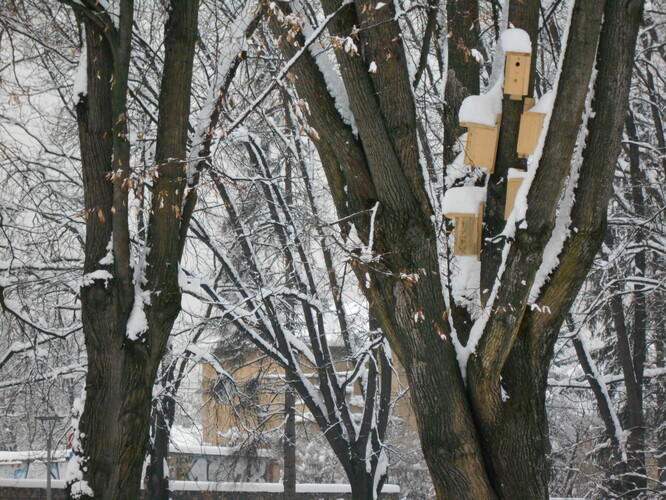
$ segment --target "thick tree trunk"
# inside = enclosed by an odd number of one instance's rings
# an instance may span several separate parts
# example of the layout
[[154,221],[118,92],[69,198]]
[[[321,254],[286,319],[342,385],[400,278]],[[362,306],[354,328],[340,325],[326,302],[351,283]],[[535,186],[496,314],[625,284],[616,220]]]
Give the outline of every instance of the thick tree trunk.
[[[115,27],[105,11],[85,14],[88,94],[77,103],[77,110],[84,182],[86,226],[85,284],[81,292],[83,329],[88,359],[85,403],[78,427],[81,445],[76,448],[82,479],[67,485],[72,498],[139,499],[142,468],[147,450],[153,384],[174,322],[180,311],[180,293],[177,274],[181,251],[180,235],[187,233],[181,229],[179,213],[182,200],[183,164],[186,154],[192,67],[197,24],[198,2],[172,2],[165,34],[165,67],[161,84],[156,161],[161,175],[156,182],[147,243],[150,249],[146,279],[139,278],[140,285],[150,292],[152,300],[142,306],[135,304],[135,290],[130,263],[130,240],[127,215],[128,187],[124,181],[129,175],[129,144],[127,140],[126,100],[133,18],[133,1],[122,0],[120,4],[119,27]],[[147,329],[128,336],[130,314],[135,306],[141,307],[146,317]],[[113,251],[112,263],[106,258],[109,246]]]
[[[327,14],[338,13],[328,26],[332,35],[345,37],[358,32],[361,56],[350,56],[339,50],[336,54],[358,131],[358,141],[339,119],[318,70],[307,57],[297,63],[296,89],[310,103],[310,121],[321,137],[316,143],[340,214],[358,213],[353,222],[367,242],[373,229],[373,254],[379,258],[370,263],[358,259],[353,264],[372,310],[407,373],[423,450],[439,499],[548,498],[547,454],[548,444],[545,405],[546,376],[559,326],[579,289],[603,237],[603,224],[598,224],[598,211],[605,212],[610,193],[595,177],[615,164],[619,140],[615,124],[626,102],[631,61],[624,49],[633,53],[637,23],[633,2],[624,14],[608,10],[602,46],[622,38],[623,49],[599,58],[599,79],[603,77],[607,95],[599,92],[596,130],[590,130],[591,142],[596,140],[591,159],[582,169],[577,209],[572,215],[577,232],[571,237],[550,283],[542,289],[538,303],[548,305],[554,314],[538,314],[529,309],[529,291],[541,264],[543,251],[552,234],[559,199],[571,163],[592,70],[604,12],[604,0],[579,0],[575,4],[563,70],[549,133],[528,200],[527,228],[519,228],[506,260],[504,275],[483,333],[467,367],[467,387],[463,382],[447,319],[443,298],[434,229],[418,161],[417,122],[399,29],[391,5],[378,10],[364,0],[344,7],[334,0],[321,1]],[[529,10],[530,20],[524,27],[536,33],[537,2],[518,2],[515,8]],[[513,105],[512,124],[514,141],[521,109]],[[488,282],[494,284],[500,259],[491,262]],[[374,224],[370,224],[367,209],[377,207]],[[368,75],[367,66],[375,61],[378,72]],[[608,0],[619,10],[626,2]],[[492,202],[503,208],[502,198]],[[626,34],[617,34],[616,23]],[[466,332],[458,332],[458,338],[466,338]]]

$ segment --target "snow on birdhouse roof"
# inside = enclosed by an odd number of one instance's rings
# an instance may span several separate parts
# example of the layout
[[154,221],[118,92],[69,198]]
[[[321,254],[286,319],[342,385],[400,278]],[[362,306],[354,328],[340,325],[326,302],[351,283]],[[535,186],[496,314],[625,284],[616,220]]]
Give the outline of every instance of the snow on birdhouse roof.
[[527,110],[532,113],[544,114],[548,114],[551,110],[553,106],[555,98],[555,91],[551,90],[543,95],[531,109]]
[[444,195],[442,206],[443,213],[448,216],[457,215],[479,216],[479,207],[480,203],[485,202],[486,196],[486,189],[482,187],[467,186],[448,189]]
[[521,29],[506,29],[500,36],[501,45],[505,53],[510,52],[531,54],[532,48],[530,37],[527,32]]
[[494,127],[497,122],[497,117],[501,112],[501,87],[496,85],[484,95],[473,95],[465,98],[460,108],[459,115],[460,124],[471,123]]

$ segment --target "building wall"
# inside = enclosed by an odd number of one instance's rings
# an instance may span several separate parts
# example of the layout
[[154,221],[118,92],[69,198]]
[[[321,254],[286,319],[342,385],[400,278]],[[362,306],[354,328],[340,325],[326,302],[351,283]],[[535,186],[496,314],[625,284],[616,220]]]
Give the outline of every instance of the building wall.
[[[284,409],[284,393],[283,370],[273,361],[254,350],[249,350],[244,358],[224,367],[233,377],[239,388],[254,388],[252,384],[257,384],[255,395],[258,406],[263,407],[270,416],[263,415],[259,416],[252,413],[251,404],[232,398],[226,402],[213,394],[215,388],[219,395],[221,386],[215,387],[219,380],[215,370],[208,362],[202,365],[203,409],[203,433],[205,442],[216,445],[225,445],[230,444],[225,437],[231,429],[244,427],[261,431],[269,431],[282,424]],[[406,385],[407,381],[404,371],[395,359],[396,364],[393,376],[392,397],[394,402],[393,415],[399,417],[409,429],[416,431],[416,423]],[[335,369],[340,373],[350,372],[353,368],[350,363],[338,362]],[[309,367],[304,363],[304,372],[311,375],[315,383],[317,378],[315,367]],[[306,414],[308,410],[297,397],[297,414]],[[351,390],[350,396],[361,397],[360,385],[356,384]],[[308,432],[318,434],[314,424],[309,424],[312,428]],[[362,413],[362,408],[358,405],[357,411]]]

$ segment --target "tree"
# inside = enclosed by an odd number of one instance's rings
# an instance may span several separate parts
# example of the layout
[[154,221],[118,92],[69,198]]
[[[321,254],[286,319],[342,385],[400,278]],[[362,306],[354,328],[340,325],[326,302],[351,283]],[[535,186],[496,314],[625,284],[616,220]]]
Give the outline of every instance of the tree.
[[[268,122],[268,130],[280,141],[269,149],[270,139],[245,132],[232,139],[246,152],[250,164],[239,161],[223,170],[214,163],[209,173],[221,200],[231,238],[225,236],[194,219],[192,232],[212,253],[204,262],[218,262],[212,274],[225,276],[211,287],[195,272],[184,289],[216,306],[221,316],[283,370],[284,380],[298,395],[334,452],[351,485],[353,498],[373,498],[387,480],[387,456],[384,442],[389,416],[393,370],[390,354],[382,336],[368,328],[368,317],[362,312],[356,312],[355,322],[351,320],[349,310],[364,308],[351,302],[359,299],[344,285],[347,266],[330,247],[335,240],[320,227],[307,223],[313,216],[319,224],[314,182],[310,176],[303,145],[293,130],[295,104],[287,103],[287,127],[285,132]],[[353,388],[359,386],[361,402],[352,403]],[[285,148],[281,154],[271,151],[272,147]]]
[[193,60],[197,29],[198,2],[171,2],[164,35],[164,68],[161,76],[156,134],[151,203],[147,218],[145,240],[135,262],[132,257],[129,203],[129,189],[134,181],[130,167],[131,157],[127,101],[134,27],[134,5],[132,0],[122,0],[117,14],[110,12],[99,2],[64,2],[72,7],[83,27],[86,51],[85,66],[86,90],[80,93],[76,108],[81,154],[86,227],[84,285],[81,289],[81,313],[88,363],[84,404],[80,416],[74,450],[81,474],[68,484],[70,496],[85,498],[138,498],[149,425],[152,389],[172,326],[180,310],[181,293],[178,284],[178,266],[183,250],[188,221],[181,216],[195,200],[184,195],[188,180],[185,174]]
[[[324,73],[306,53],[294,66],[296,91],[309,105],[308,123],[316,132],[315,143],[340,217],[350,217],[365,244],[371,241],[378,262],[354,264],[372,310],[407,373],[425,455],[439,498],[547,498],[547,434],[545,400],[547,373],[559,329],[603,240],[613,168],[618,155],[636,37],[642,13],[642,2],[588,1],[574,3],[550,125],[529,177],[526,209],[503,223],[504,191],[501,185],[509,168],[517,162],[515,148],[521,104],[505,98],[497,166],[489,180],[484,218],[486,238],[481,260],[481,297],[470,312],[451,297],[447,308],[440,273],[447,268],[440,263],[433,209],[419,160],[424,159],[426,145],[419,142],[418,117],[403,39],[407,39],[394,4],[378,5],[360,0],[349,4],[321,0],[331,36],[348,41],[336,55],[356,129],[340,114],[340,104],[329,92]],[[571,166],[595,59],[597,64],[592,112],[582,162]],[[535,36],[538,23],[538,1],[510,3],[509,22]],[[566,185],[573,187],[573,197],[558,214],[571,234],[555,231],[558,205]],[[279,42],[287,60],[295,56],[295,47],[283,36]],[[554,265],[548,257],[553,248],[560,261]],[[290,4],[278,4],[285,14],[292,13]],[[365,216],[376,206],[376,218]],[[403,276],[418,276],[418,280],[405,280]]]

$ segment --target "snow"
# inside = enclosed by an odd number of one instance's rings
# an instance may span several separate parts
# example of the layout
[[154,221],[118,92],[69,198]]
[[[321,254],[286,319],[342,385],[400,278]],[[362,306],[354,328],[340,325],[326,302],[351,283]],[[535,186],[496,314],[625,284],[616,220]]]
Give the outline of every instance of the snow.
[[[34,461],[45,461],[47,457],[47,452],[42,450],[26,450],[24,451],[0,451],[0,462],[11,462]],[[52,460],[55,461],[66,460],[69,456],[69,452],[65,450],[52,450]]]
[[128,319],[126,333],[128,338],[133,341],[138,340],[141,335],[148,330],[148,323],[144,308],[144,305],[150,305],[150,292],[147,292],[139,290],[136,291],[132,310]]
[[526,171],[520,169],[510,168],[508,171],[507,179],[519,178],[523,178],[527,175]]
[[549,114],[552,110],[555,98],[555,92],[552,90],[543,95],[531,109],[527,110],[532,113],[545,114]]
[[479,216],[479,204],[486,201],[486,189],[483,187],[464,186],[464,187],[449,188],[444,195],[442,203],[442,210],[444,214],[456,213],[467,214],[475,216]]
[[150,291],[145,291],[141,288],[147,281],[145,276],[146,258],[150,251],[149,247],[144,246],[138,256],[134,265],[134,281],[135,295],[132,310],[128,319],[126,329],[126,335],[130,340],[135,341],[139,339],[141,335],[148,330],[148,323],[144,307],[151,304]]
[[597,381],[603,395],[607,402],[617,441],[622,454],[622,458],[626,463],[627,457],[627,440],[628,434],[626,430],[624,430],[617,414],[614,409],[607,387],[598,371],[595,363],[590,354],[590,353],[586,340],[580,330],[575,333],[582,346],[593,376]]
[[[197,491],[244,492],[283,493],[283,483],[218,482],[206,481],[172,481],[168,484],[171,491]],[[344,494],[352,492],[349,484],[313,483],[302,483],[296,485],[296,493],[330,493]],[[29,488],[37,488],[44,489],[46,485],[46,479],[0,479],[0,487]],[[385,484],[382,489],[382,493],[396,494],[400,492],[400,486],[391,484]],[[53,489],[64,489],[66,481],[52,479],[51,484]],[[142,482],[141,489],[145,488]]]
[[83,495],[93,497],[94,493],[91,487],[83,478],[83,473],[86,468],[85,463],[87,459],[83,454],[83,450],[81,444],[81,437],[85,437],[79,432],[79,421],[84,410],[86,396],[85,387],[81,396],[74,401],[72,407],[72,426],[74,430],[71,442],[73,454],[72,458],[68,461],[66,476],[66,483],[70,485],[72,498],[79,498]]
[[461,124],[468,123],[472,123],[490,126],[496,126],[498,115],[501,114],[502,96],[502,81],[498,81],[486,94],[468,96],[463,102],[460,108],[459,115],[459,121]]
[[[22,479],[0,478],[0,487],[5,488],[35,488],[46,489],[46,478],[42,479]],[[62,480],[52,479],[51,484],[52,489],[65,489],[66,481]]]
[[[374,477],[373,486],[373,499],[377,499],[377,487],[380,481],[387,473],[389,464],[389,460],[385,449],[382,448],[379,456],[377,466]],[[382,489],[382,492],[389,493],[385,485]]]
[[[170,489],[173,491],[215,491],[248,492],[283,493],[283,484],[279,483],[219,482],[189,481],[170,481]],[[351,492],[351,486],[347,484],[313,483],[302,483],[296,485],[296,493],[334,493],[343,494]],[[397,485],[388,484],[383,486],[382,493],[399,493],[401,488]]]
[[369,66],[368,72],[373,74],[377,72],[377,66],[375,62],[373,61],[372,61]]
[[[257,6],[256,2],[248,1],[239,15],[232,21],[226,39],[227,43],[220,45],[225,49],[217,54],[219,61],[213,79],[213,83],[208,90],[206,100],[198,114],[197,125],[195,129],[194,140],[195,145],[192,149],[192,157],[199,157],[204,143],[211,132],[210,127],[212,116],[215,110],[216,103],[233,62],[239,53],[246,49],[247,43],[245,32],[252,21],[256,12]],[[191,184],[195,171],[194,162],[187,162],[187,168],[188,184]]]
[[79,102],[80,98],[87,95],[87,50],[84,44],[80,56],[79,63],[74,75],[73,87],[72,92],[75,103]]
[[95,281],[100,280],[104,281],[106,287],[108,280],[113,279],[113,275],[109,272],[105,270],[97,270],[90,273],[86,273],[83,277],[81,283],[81,288],[93,285]]
[[113,264],[114,260],[113,249],[113,232],[110,237],[109,241],[106,247],[107,253],[99,262],[100,265],[109,265]]
[[511,52],[531,54],[532,48],[530,37],[524,30],[515,28],[513,29],[508,29],[501,33],[500,40],[504,52]]

